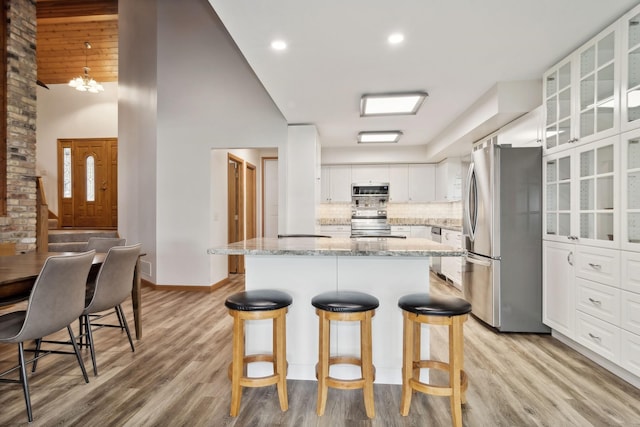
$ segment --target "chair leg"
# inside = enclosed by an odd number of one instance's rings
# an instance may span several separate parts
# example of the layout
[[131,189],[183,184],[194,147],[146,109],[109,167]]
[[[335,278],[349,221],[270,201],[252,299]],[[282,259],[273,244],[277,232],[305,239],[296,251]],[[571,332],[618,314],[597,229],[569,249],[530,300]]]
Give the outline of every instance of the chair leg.
[[118,318],[118,320],[121,330],[124,330],[122,314],[121,316],[121,310],[118,309],[119,305],[115,307],[115,312]]
[[85,335],[87,344],[86,344],[89,348],[91,357],[94,374],[94,377],[98,375],[96,356],[94,343],[91,326],[90,316],[91,315],[87,314],[80,317],[84,317],[83,325],[85,330],[83,335]]
[[40,338],[36,340],[36,348],[34,354],[34,359],[32,367],[32,373],[35,373],[36,371],[39,353],[40,353],[42,339]]
[[118,313],[118,317],[120,321],[121,328],[125,330],[129,341],[132,352],[135,352],[135,349],[131,334],[127,323],[125,315],[121,307],[121,305],[117,305],[116,308],[116,312]]
[[449,327],[449,340],[450,344],[449,353],[449,360],[450,372],[449,379],[451,390],[450,404],[453,424],[456,427],[462,427],[461,388],[461,371],[463,352],[463,337],[461,316],[457,316],[452,319],[452,323]]
[[71,343],[73,346],[76,357],[81,369],[86,383],[88,383],[89,379],[86,370],[81,356],[79,350],[79,348],[76,342],[71,325],[67,325],[67,329],[70,337]]
[[242,392],[242,387],[240,383],[244,368],[244,320],[238,317],[238,314],[234,314],[232,354],[232,390],[231,401],[230,416],[235,417],[238,415],[241,402]]
[[318,390],[317,403],[317,415],[322,416],[325,411],[328,389],[326,379],[329,374],[329,358],[330,322],[326,317],[324,311],[318,310],[320,326],[319,324],[319,363],[317,369]]
[[362,375],[364,382],[363,390],[365,407],[366,413],[369,418],[375,418],[373,379],[374,375],[373,371],[372,352],[372,344],[371,317],[372,311],[367,311],[364,319],[360,321],[361,337],[361,351]]
[[32,409],[31,406],[29,390],[27,376],[25,363],[24,352],[24,343],[20,342],[18,345],[18,355],[20,370],[20,378],[22,382],[23,390],[26,406],[28,418],[29,423],[33,421]]
[[403,354],[402,377],[402,390],[400,411],[402,416],[408,416],[413,391],[410,383],[413,373],[414,341],[415,336],[414,332],[414,328],[407,312],[403,312]]
[[273,352],[275,360],[275,367],[274,371],[279,377],[277,387],[280,405],[282,411],[288,411],[288,405],[287,383],[286,379],[287,375],[286,358],[286,312],[274,320],[274,329],[273,334],[275,337]]

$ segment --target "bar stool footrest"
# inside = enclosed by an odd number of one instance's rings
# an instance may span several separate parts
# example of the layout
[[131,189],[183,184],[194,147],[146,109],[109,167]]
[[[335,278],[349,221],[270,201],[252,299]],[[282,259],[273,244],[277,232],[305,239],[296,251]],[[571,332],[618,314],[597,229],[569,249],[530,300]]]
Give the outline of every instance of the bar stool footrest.
[[[280,374],[276,373],[267,376],[259,377],[250,377],[246,376],[246,368],[248,363],[263,362],[275,363],[275,361],[272,354],[255,354],[243,356],[243,370],[244,374],[240,379],[240,385],[244,387],[261,387],[276,384],[280,378]],[[228,377],[231,381],[232,377],[233,362],[228,365]]]
[[[452,390],[451,385],[447,386],[421,382],[418,377],[414,376],[409,381],[410,385],[413,390],[419,391],[427,394],[439,396],[452,396]],[[432,360],[420,360],[413,363],[413,368],[422,368],[437,369],[448,373],[450,369],[449,363]],[[467,376],[465,370],[460,370],[460,386],[463,393],[467,390],[468,384]]]

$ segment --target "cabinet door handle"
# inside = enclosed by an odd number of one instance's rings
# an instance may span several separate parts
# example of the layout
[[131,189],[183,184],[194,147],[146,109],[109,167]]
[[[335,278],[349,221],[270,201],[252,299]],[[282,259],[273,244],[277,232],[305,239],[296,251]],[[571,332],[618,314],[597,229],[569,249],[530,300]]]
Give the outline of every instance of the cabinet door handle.
[[601,305],[602,303],[602,301],[593,299],[593,298],[590,297],[588,298],[591,303],[595,305]]
[[602,266],[600,264],[588,263],[588,265],[594,269],[599,270],[601,270]]
[[601,337],[598,336],[591,333],[588,334],[590,338],[597,341],[601,341]]
[[567,261],[571,266],[575,265],[573,263],[573,253],[571,250],[567,256]]

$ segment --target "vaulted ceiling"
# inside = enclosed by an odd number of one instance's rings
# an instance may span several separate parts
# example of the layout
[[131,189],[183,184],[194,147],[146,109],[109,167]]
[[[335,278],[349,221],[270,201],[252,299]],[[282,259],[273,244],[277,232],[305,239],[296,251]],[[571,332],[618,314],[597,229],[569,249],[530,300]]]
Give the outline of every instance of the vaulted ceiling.
[[[82,73],[86,64],[90,69],[89,74],[100,83],[118,81],[118,0],[37,0],[37,39],[36,44],[38,75],[38,80],[45,84],[64,84]],[[84,42],[90,42],[92,48],[87,50]]]

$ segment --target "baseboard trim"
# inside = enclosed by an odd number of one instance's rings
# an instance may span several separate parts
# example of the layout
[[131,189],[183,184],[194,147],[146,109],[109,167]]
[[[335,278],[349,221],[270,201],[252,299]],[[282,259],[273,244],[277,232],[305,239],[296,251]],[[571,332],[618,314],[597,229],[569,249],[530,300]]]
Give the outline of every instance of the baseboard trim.
[[144,279],[141,279],[141,285],[143,286],[152,288],[153,290],[168,291],[178,291],[201,292],[205,292],[209,293],[214,291],[229,283],[230,281],[229,276],[209,286],[201,286],[179,285],[160,285],[156,284]]

